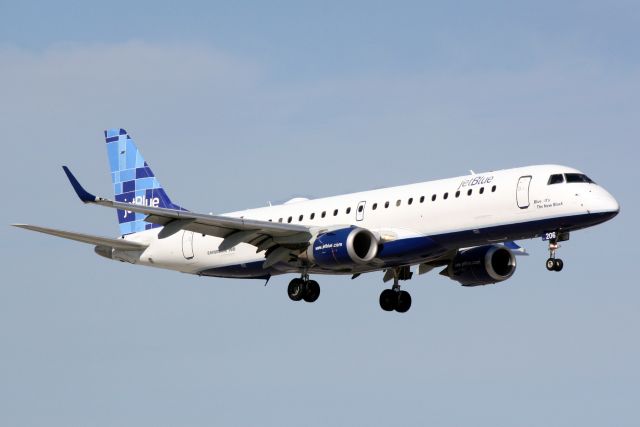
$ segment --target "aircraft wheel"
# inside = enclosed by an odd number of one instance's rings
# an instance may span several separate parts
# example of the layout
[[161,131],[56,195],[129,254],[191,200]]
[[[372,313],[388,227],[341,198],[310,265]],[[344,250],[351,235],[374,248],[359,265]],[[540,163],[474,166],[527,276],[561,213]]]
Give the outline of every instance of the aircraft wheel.
[[305,282],[299,278],[295,278],[289,283],[288,288],[288,295],[291,300],[296,301],[300,301],[303,297],[305,293],[305,287],[306,289]]
[[400,313],[404,313],[408,311],[410,309],[412,301],[411,297],[409,293],[405,291],[399,291],[397,297],[397,304],[395,310]]
[[555,271],[558,272],[562,271],[564,264],[562,260],[563,259],[555,259],[554,268]]
[[553,258],[549,258],[546,262],[546,267],[548,271],[556,271],[556,259]]
[[379,298],[380,306],[384,311],[393,311],[396,307],[398,300],[398,293],[390,289],[386,289],[381,293]]
[[319,283],[313,280],[309,280],[306,284],[306,291],[303,297],[304,301],[311,303],[315,302],[318,298],[320,294],[320,288]]

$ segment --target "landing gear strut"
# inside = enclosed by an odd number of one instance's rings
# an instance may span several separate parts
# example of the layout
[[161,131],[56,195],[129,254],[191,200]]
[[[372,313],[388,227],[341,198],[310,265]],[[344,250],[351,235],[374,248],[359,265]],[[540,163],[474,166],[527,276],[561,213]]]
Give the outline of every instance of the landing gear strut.
[[308,274],[303,274],[301,278],[296,278],[291,281],[288,286],[288,293],[290,300],[297,301],[303,300],[309,303],[315,302],[318,298],[320,294],[320,287],[317,281],[309,280]]
[[549,250],[550,256],[546,262],[546,266],[547,270],[552,271],[560,272],[563,268],[564,264],[562,259],[556,258],[556,252],[559,248],[558,239],[549,239]]
[[412,301],[411,296],[408,292],[402,291],[399,284],[399,280],[408,280],[411,276],[410,270],[403,268],[394,269],[393,276],[394,283],[391,289],[384,290],[380,295],[379,301],[382,309],[389,312],[394,310],[400,313],[405,313],[410,309]]

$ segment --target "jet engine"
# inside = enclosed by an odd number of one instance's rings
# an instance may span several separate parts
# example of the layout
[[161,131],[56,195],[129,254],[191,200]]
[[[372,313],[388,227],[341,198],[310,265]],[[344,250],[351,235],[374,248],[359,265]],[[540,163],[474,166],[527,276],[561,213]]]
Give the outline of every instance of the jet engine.
[[499,245],[488,245],[461,251],[455,256],[448,266],[441,274],[446,275],[465,286],[469,287],[492,284],[506,280],[512,276],[516,269],[516,259],[514,254],[506,247]]
[[328,231],[320,234],[314,239],[308,248],[306,254],[309,260],[316,265],[327,268],[348,268],[356,264],[365,264],[375,258],[378,252],[378,240],[372,232],[366,229],[357,227],[348,227],[346,228]]

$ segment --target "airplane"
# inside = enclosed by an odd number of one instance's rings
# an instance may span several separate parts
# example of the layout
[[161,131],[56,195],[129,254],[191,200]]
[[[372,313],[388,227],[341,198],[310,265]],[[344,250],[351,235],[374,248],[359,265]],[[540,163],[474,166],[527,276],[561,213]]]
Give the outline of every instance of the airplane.
[[81,202],[116,209],[120,230],[118,239],[24,224],[11,224],[22,228],[94,245],[96,254],[109,259],[210,277],[264,279],[283,274],[297,274],[287,287],[288,297],[294,301],[316,302],[320,294],[320,286],[310,275],[351,275],[353,280],[364,273],[384,272],[383,282],[393,282],[391,287],[382,291],[379,298],[380,307],[386,311],[407,312],[411,306],[411,295],[400,287],[400,282],[412,279],[416,265],[418,275],[442,267],[440,274],[468,287],[499,283],[512,277],[516,269],[516,255],[528,255],[515,241],[540,237],[548,242],[549,256],[545,267],[550,271],[561,271],[565,263],[556,256],[560,242],[568,240],[571,232],[604,223],[619,214],[620,205],[609,192],[578,170],[560,165],[535,165],[439,180],[316,199],[295,198],[283,204],[216,215],[191,212],[171,200],[125,129],[112,129],[104,131],[115,200],[96,196],[86,191],[67,166],[62,168]]

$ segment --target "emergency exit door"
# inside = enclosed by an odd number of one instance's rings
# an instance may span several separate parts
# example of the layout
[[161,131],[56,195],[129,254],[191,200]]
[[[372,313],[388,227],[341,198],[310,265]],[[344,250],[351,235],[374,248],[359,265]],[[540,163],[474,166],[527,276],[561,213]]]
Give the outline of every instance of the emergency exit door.
[[356,214],[356,220],[358,221],[362,221],[364,218],[364,214],[366,203],[366,201],[362,201],[357,205]]

